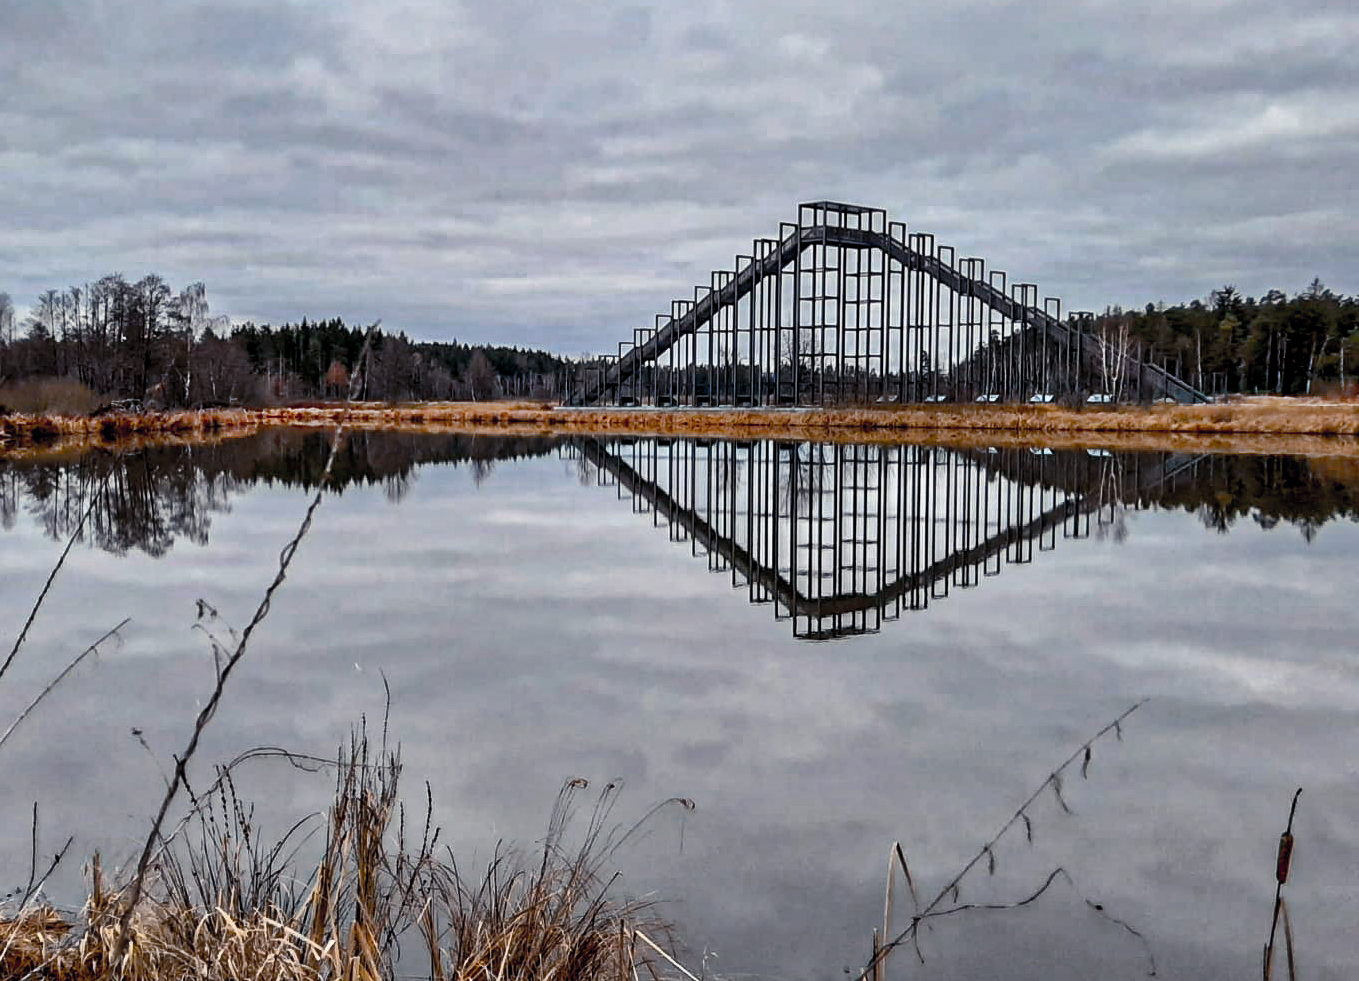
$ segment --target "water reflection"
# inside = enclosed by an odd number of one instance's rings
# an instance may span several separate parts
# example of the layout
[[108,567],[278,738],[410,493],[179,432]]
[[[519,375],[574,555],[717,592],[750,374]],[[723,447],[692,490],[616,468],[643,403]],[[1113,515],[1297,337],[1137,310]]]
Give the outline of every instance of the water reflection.
[[968,588],[1068,539],[1127,536],[1127,511],[1160,505],[1196,511],[1205,524],[1224,532],[1246,514],[1266,528],[1285,520],[1298,525],[1309,543],[1326,519],[1356,515],[1355,485],[1299,459],[1017,448],[948,449],[936,447],[820,444],[801,442],[594,438],[574,441],[567,452],[580,463],[583,479],[611,487],[696,556],[746,590],[752,603],[773,603],[776,618],[791,620],[795,637],[821,640],[873,632],[905,611],[924,609],[956,588]]
[[[261,741],[324,754],[358,715],[380,703],[379,670],[392,681],[395,732],[410,746],[410,771],[432,782],[461,856],[500,837],[530,841],[563,778],[626,779],[634,802],[684,794],[701,802],[678,857],[665,833],[627,869],[627,886],[667,898],[683,938],[723,951],[727,977],[753,971],[793,979],[838,976],[881,911],[883,850],[900,837],[922,882],[940,885],[1070,748],[1137,698],[1153,694],[1107,780],[1102,757],[1089,784],[1074,780],[1071,821],[1051,797],[1033,849],[1019,842],[969,901],[1025,895],[1055,863],[1071,868],[1082,889],[1053,894],[1029,915],[938,927],[928,970],[951,977],[1136,977],[1143,951],[1103,921],[1081,922],[1088,894],[1149,935],[1168,977],[1230,977],[1257,963],[1282,807],[1305,784],[1295,920],[1320,977],[1350,977],[1352,870],[1359,867],[1353,757],[1337,737],[1359,724],[1352,588],[1358,532],[1325,524],[1354,514],[1359,467],[1346,460],[822,445],[790,442],[518,441],[358,433],[347,446],[335,487],[345,499],[328,503],[204,758],[226,759]],[[174,550],[161,561],[84,555],[64,570],[32,657],[5,679],[16,712],[50,677],[49,651],[78,650],[105,617],[136,616],[125,649],[64,685],[59,708],[33,719],[6,748],[12,880],[27,873],[31,800],[83,851],[128,856],[161,778],[128,731],[135,726],[164,759],[181,742],[212,669],[205,645],[184,638],[198,596],[244,623],[325,462],[327,433],[266,433],[252,442],[0,468],[15,528],[4,549],[5,618],[18,624],[60,546],[39,536],[64,534],[83,499],[100,504],[90,526],[130,551],[212,536],[214,551]],[[289,772],[258,775],[273,826],[325,805],[325,790]],[[546,454],[480,484],[499,458]],[[871,634],[819,647],[793,641],[835,632]],[[257,480],[299,489],[243,497]],[[1120,549],[1066,541],[1104,535]],[[906,624],[871,633],[900,612]]]
[[[1184,509],[1223,534],[1243,520],[1268,528],[1290,523],[1310,542],[1328,520],[1359,518],[1359,461],[1336,457],[1271,457],[1019,449],[843,445],[788,441],[736,441],[355,432],[346,437],[331,478],[335,494],[356,485],[381,486],[389,502],[401,503],[425,465],[469,466],[478,486],[491,475],[498,461],[563,452],[577,462],[587,480],[615,486],[634,506],[748,591],[752,603],[774,602],[777,616],[791,618],[798,637],[825,638],[877,630],[881,623],[999,573],[1004,564],[1023,564],[1062,539],[1126,535],[1126,512],[1151,507]],[[164,556],[181,537],[201,547],[208,542],[213,515],[230,511],[231,499],[259,483],[312,490],[323,472],[332,437],[324,430],[279,429],[215,444],[164,446],[117,454],[100,450],[61,461],[0,461],[0,526],[9,531],[25,513],[52,539],[67,539],[89,511],[81,538],[103,551]]]
[[[97,548],[119,555],[136,550],[154,557],[163,557],[180,537],[200,546],[208,544],[213,514],[229,512],[231,499],[259,483],[313,490],[323,473],[331,443],[331,433],[321,430],[277,429],[247,437],[213,444],[158,446],[123,454],[97,450],[73,459],[40,462],[0,460],[0,527],[12,529],[25,512],[53,539],[67,539],[80,525],[82,516],[90,512],[80,537]],[[491,473],[497,461],[550,454],[560,441],[547,437],[507,437],[461,434],[426,434],[358,431],[347,435],[332,471],[331,488],[337,494],[354,485],[381,486],[387,499],[397,504],[406,497],[423,464],[469,465],[478,484]]]

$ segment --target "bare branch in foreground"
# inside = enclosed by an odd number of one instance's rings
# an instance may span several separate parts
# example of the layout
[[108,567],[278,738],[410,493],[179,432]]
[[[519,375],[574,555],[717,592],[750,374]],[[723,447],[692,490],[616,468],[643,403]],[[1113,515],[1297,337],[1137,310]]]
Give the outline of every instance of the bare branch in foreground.
[[55,688],[80,664],[88,657],[96,653],[101,645],[109,640],[118,636],[120,630],[131,620],[126,618],[103,635],[69,663],[17,717],[0,737],[0,748],[18,727]]
[[1050,786],[1064,811],[1071,813],[1061,795],[1061,774],[1078,760],[1082,761],[1083,776],[1089,769],[1090,746],[1112,731],[1122,740],[1121,723],[1148,701],[1143,699],[1132,705],[1086,741],[1049,774],[1000,829],[942,889],[928,905],[916,912],[908,926],[894,937],[888,939],[889,929],[885,918],[883,942],[853,981],[864,981],[880,973],[886,959],[897,946],[917,940],[919,925],[933,917],[969,909],[1008,909],[1031,902],[1047,890],[1059,873],[1071,880],[1061,867],[1052,873],[1045,884],[1031,897],[1018,903],[1004,904],[968,904],[940,910],[947,899],[956,904],[961,881],[981,862],[986,861],[990,870],[994,861],[994,847],[1016,824],[1023,823],[1027,840],[1032,843],[1032,822],[1027,811]]
[[81,535],[88,519],[92,513],[107,484],[107,476],[92,493],[90,502],[51,571],[12,647],[4,663],[0,665],[0,679],[4,676],[16,658],[23,646],[30,630],[45,602],[46,598],[74,545]]
[[[171,781],[152,824],[124,898],[112,963],[116,967],[124,959],[132,916],[141,897],[147,875],[169,810],[186,780],[188,766],[197,750],[203,733],[211,721],[223,697],[228,680],[245,655],[254,632],[268,615],[274,595],[286,580],[287,573],[301,543],[310,529],[314,515],[321,503],[332,473],[363,374],[360,367],[353,373],[344,411],[336,427],[326,464],[318,482],[315,494],[295,535],[280,552],[278,571],[265,592],[252,618],[242,632],[235,649],[218,670],[213,690],[198,716],[184,751],[178,754]],[[368,330],[357,364],[363,366],[378,324],[374,323]]]

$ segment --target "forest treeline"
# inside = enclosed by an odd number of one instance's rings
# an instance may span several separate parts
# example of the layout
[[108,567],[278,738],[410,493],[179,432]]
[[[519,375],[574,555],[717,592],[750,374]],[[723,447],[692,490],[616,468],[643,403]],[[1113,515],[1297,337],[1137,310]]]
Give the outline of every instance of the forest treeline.
[[[231,322],[211,315],[204,283],[195,283],[177,292],[157,274],[133,281],[116,274],[82,286],[44,292],[21,323],[8,295],[0,292],[0,384],[14,403],[17,382],[42,379],[42,388],[86,411],[111,399],[128,398],[163,407],[273,403],[342,397],[348,390],[367,330],[336,318],[278,325]],[[1118,347],[1162,365],[1197,388],[1214,393],[1263,392],[1291,395],[1344,387],[1359,375],[1359,298],[1334,293],[1317,280],[1292,297],[1276,290],[1254,299],[1228,285],[1183,305],[1148,304],[1142,312],[1110,308],[1083,327]],[[362,399],[400,401],[560,396],[567,372],[579,371],[584,363],[537,349],[410,340],[404,333],[377,330],[361,376]],[[57,402],[37,409],[61,409]]]
[[1207,299],[1174,306],[1148,304],[1142,312],[1110,308],[1093,320],[1095,333],[1162,366],[1201,390],[1212,393],[1267,393],[1294,395],[1347,387],[1359,374],[1359,298],[1333,293],[1316,278],[1305,290],[1291,297],[1275,289],[1258,298],[1243,295],[1231,284],[1211,292]]
[[[176,293],[160,276],[150,275],[134,282],[115,274],[83,286],[45,292],[21,323],[8,295],[0,292],[0,385],[8,385],[12,400],[16,382],[37,379],[66,382],[66,386],[45,386],[77,402],[82,389],[86,400],[134,399],[162,407],[238,404],[248,405],[343,397],[363,349],[367,328],[333,319],[276,325],[236,324],[210,314],[205,285],[198,282]],[[360,378],[362,398],[383,401],[482,399],[505,395],[550,398],[569,360],[544,351],[504,346],[412,341],[403,333],[377,329]]]

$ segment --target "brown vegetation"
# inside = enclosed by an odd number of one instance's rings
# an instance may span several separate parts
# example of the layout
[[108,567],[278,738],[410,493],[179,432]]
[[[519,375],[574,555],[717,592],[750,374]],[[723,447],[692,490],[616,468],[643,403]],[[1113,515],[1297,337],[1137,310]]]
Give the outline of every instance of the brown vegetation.
[[0,404],[10,412],[39,416],[86,416],[95,410],[100,403],[100,396],[78,380],[70,378],[33,377],[0,385]]
[[[576,408],[533,402],[358,404],[352,408],[348,425],[358,429],[477,430],[524,433],[570,432],[732,437],[774,437],[828,440],[925,442],[1101,446],[1137,449],[1156,447],[1285,452],[1359,453],[1359,444],[1324,437],[1359,437],[1359,400],[1260,398],[1207,405],[1068,409],[1052,405],[961,405],[809,409],[714,409]],[[211,436],[250,432],[261,426],[336,426],[345,410],[341,404],[312,403],[304,406],[139,413],[110,413],[99,417],[14,415],[0,418],[0,454],[9,455],[21,447],[63,440],[112,445],[131,438]]]
[[74,445],[121,444],[136,440],[196,437],[208,438],[232,431],[243,434],[258,428],[257,414],[239,409],[183,410],[163,412],[107,412],[99,415],[79,414],[13,414],[0,416],[0,454],[7,456],[26,447],[56,444]]
[[[402,763],[396,752],[373,753],[361,732],[338,756],[335,800],[325,818],[319,857],[309,877],[280,859],[305,831],[305,821],[276,842],[262,841],[251,823],[252,809],[237,799],[228,768],[203,800],[194,831],[165,844],[155,866],[155,889],[145,892],[130,920],[121,915],[126,892],[106,886],[97,855],[91,865],[89,894],[81,916],[69,919],[45,905],[0,921],[0,977],[77,981],[169,981],[210,978],[274,981],[385,981],[400,974],[447,981],[635,981],[642,974],[657,979],[664,954],[642,930],[665,934],[644,905],[615,902],[599,867],[620,840],[605,827],[614,789],[605,789],[576,850],[565,846],[576,794],[585,781],[568,782],[557,802],[541,855],[519,857],[500,851],[481,878],[468,882],[452,862],[436,858],[437,829],[426,825],[408,841],[406,815],[396,792]],[[398,950],[401,940],[419,952]],[[118,943],[126,921],[127,943]]]

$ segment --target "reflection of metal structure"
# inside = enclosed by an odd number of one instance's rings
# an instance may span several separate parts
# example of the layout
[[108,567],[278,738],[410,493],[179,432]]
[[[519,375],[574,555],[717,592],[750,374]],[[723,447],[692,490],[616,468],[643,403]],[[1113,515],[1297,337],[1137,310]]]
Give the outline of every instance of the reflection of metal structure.
[[845,445],[776,441],[741,442],[655,438],[583,438],[572,442],[570,451],[595,468],[595,479],[631,496],[633,509],[667,525],[671,540],[689,543],[694,556],[705,555],[711,570],[730,573],[734,585],[747,587],[751,602],[774,602],[778,618],[791,618],[796,637],[823,639],[874,631],[906,610],[925,609],[931,600],[1000,572],[1004,563],[1029,563],[1034,551],[1054,548],[1058,538],[1084,538],[1095,528],[1114,526],[1124,502],[1135,502],[1181,472],[1192,472],[1194,462],[1167,454],[1122,458],[1106,454],[1019,449],[959,450],[926,447]]
[[[1111,359],[1110,346],[1092,334],[1088,315],[1063,320],[1060,301],[1050,297],[1040,305],[1035,285],[1007,282],[1005,272],[987,269],[983,259],[960,257],[926,233],[908,232],[905,223],[889,222],[885,210],[830,202],[802,204],[797,223],[781,223],[778,239],[754,239],[750,255],[737,255],[733,270],[713,272],[708,285],[696,287],[692,299],[675,300],[651,329],[641,328],[596,370],[587,373],[569,399],[573,404],[758,405],[928,401],[1016,401],[1100,387],[1094,367]],[[1129,390],[1147,398],[1167,396],[1186,403],[1208,398],[1160,366],[1138,361],[1128,349],[1114,355]]]

